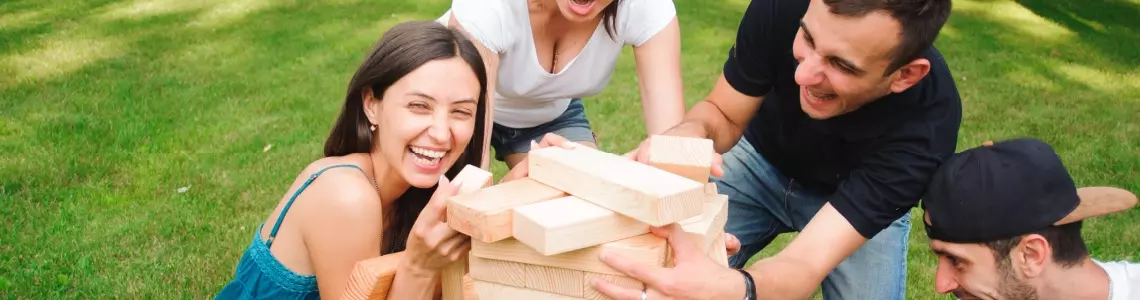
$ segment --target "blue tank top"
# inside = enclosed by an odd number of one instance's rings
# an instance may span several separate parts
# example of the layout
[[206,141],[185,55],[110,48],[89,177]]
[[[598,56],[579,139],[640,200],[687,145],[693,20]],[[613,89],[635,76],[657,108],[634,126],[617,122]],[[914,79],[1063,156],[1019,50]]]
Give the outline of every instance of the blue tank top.
[[298,274],[288,269],[271,254],[270,249],[283,219],[296,198],[305,189],[321,174],[328,169],[339,167],[351,167],[365,172],[356,165],[341,164],[326,167],[316,172],[307,179],[301,187],[297,189],[285,205],[269,235],[268,240],[262,240],[259,236],[264,223],[255,231],[251,245],[244,252],[235,270],[235,278],[224,287],[214,299],[320,299],[315,276]]

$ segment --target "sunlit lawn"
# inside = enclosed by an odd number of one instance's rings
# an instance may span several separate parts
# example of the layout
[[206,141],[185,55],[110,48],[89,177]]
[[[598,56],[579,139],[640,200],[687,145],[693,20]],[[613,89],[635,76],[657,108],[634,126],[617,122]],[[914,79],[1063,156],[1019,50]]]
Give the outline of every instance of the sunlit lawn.
[[[404,20],[435,18],[447,8],[448,1],[137,1],[11,1],[0,3],[0,214],[0,298],[209,298],[224,284],[253,232],[299,170],[316,158],[343,99],[344,87],[363,55],[387,27]],[[937,44],[950,62],[963,95],[965,114],[959,149],[989,140],[1031,135],[1053,143],[1080,185],[1118,185],[1140,193],[1140,120],[1140,50],[1140,4],[1135,0],[956,1],[954,14]],[[684,34],[685,91],[690,105],[706,95],[721,67],[746,0],[676,0]],[[625,152],[645,137],[631,51],[627,50],[610,87],[601,95],[587,99],[587,112],[606,151]],[[1140,260],[1140,210],[1087,222],[1085,235],[1097,258]],[[911,233],[908,299],[933,299],[933,261],[920,225]],[[791,236],[785,235],[760,255],[775,253]],[[494,165],[497,177],[504,173],[502,164]]]

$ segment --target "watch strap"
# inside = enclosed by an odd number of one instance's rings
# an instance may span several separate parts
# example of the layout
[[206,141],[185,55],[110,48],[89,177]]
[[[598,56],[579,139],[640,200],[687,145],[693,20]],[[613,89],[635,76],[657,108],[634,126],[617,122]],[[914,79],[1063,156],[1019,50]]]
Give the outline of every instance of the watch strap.
[[753,279],[751,275],[746,271],[742,269],[734,269],[741,273],[744,278],[745,284],[745,296],[744,300],[756,300],[755,288],[755,284]]

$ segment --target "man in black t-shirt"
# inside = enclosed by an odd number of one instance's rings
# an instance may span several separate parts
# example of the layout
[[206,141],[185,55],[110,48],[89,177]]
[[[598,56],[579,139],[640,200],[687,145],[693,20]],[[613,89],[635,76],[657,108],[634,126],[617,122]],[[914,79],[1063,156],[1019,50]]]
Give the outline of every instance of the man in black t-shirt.
[[[686,245],[684,236],[670,238],[678,260],[673,269],[662,269],[633,264],[616,256],[602,255],[604,261],[646,283],[647,291],[625,289],[602,281],[594,288],[617,299],[662,298],[742,299],[746,292],[776,299],[805,299],[821,286],[825,299],[905,299],[909,211],[918,202],[935,170],[954,152],[961,118],[961,101],[946,61],[932,44],[950,14],[951,0],[752,0],[745,13],[719,79],[707,99],[694,105],[681,123],[664,134],[669,135],[711,138],[724,163],[712,173],[721,193],[730,196],[727,232],[739,238],[740,250],[730,258],[730,266],[738,268],[781,233],[796,231],[801,233],[777,255],[759,261],[740,274],[712,263]],[[647,141],[632,155],[643,162]],[[679,234],[667,229],[654,231],[662,235]]]

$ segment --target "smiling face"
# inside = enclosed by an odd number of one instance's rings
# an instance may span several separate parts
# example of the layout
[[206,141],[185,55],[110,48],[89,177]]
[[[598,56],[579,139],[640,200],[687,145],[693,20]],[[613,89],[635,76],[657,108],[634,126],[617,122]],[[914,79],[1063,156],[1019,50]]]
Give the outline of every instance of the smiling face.
[[938,263],[935,280],[936,291],[941,294],[952,293],[960,299],[989,299],[1016,300],[1037,299],[1036,290],[1017,275],[1014,270],[1018,268],[1012,260],[1001,262],[996,260],[993,250],[981,244],[962,244],[952,243],[936,240],[930,240],[930,247],[938,258]]
[[411,185],[420,188],[429,188],[435,185],[439,179],[458,159],[472,138],[476,125],[477,100],[479,99],[480,83],[469,65],[459,56],[427,62],[392,84],[378,100],[368,88],[363,94],[365,111],[371,123],[378,125],[374,134],[374,148],[385,161],[388,167]]
[[918,68],[910,64],[894,72],[884,75],[892,60],[894,50],[900,42],[900,24],[885,11],[879,10],[856,16],[833,14],[822,0],[812,0],[802,20],[793,44],[793,55],[799,63],[794,77],[800,88],[800,101],[802,110],[814,119],[827,119],[853,111],[891,92],[901,92],[915,83],[926,73],[921,64],[930,65],[923,59],[918,62]]
[[556,1],[560,11],[566,19],[575,22],[583,22],[593,20],[599,16],[603,10],[612,4],[613,0],[554,0]]

